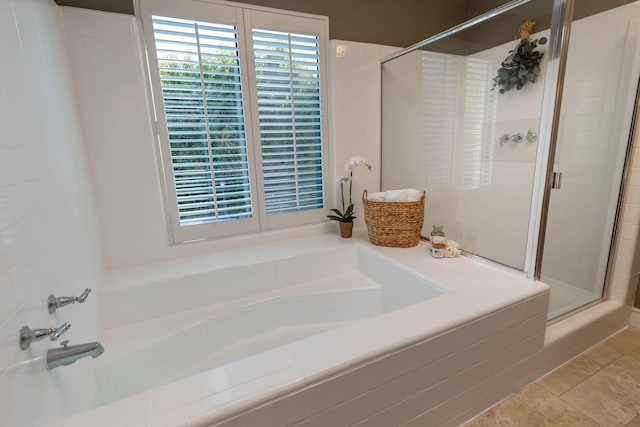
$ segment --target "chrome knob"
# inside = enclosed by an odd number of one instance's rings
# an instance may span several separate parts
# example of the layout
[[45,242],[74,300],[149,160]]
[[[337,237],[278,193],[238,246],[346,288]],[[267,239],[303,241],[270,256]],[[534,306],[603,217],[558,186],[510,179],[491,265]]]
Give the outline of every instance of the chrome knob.
[[92,289],[86,288],[82,294],[76,297],[56,297],[52,293],[48,298],[48,310],[50,314],[54,314],[57,309],[65,306],[72,303],[84,303]]
[[520,133],[516,134],[511,135],[510,140],[513,142],[517,143],[521,143],[523,140],[523,135]]
[[70,323],[67,322],[57,328],[45,328],[31,329],[27,326],[22,327],[19,332],[19,345],[22,350],[28,349],[31,343],[37,341],[41,340],[49,335],[50,341],[55,341],[71,327]]

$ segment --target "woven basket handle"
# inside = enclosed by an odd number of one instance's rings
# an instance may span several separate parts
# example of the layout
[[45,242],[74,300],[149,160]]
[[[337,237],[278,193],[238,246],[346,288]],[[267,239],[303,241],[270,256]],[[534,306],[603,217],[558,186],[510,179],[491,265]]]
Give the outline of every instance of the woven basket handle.
[[367,199],[367,195],[368,193],[366,189],[363,192],[362,200],[364,203]]

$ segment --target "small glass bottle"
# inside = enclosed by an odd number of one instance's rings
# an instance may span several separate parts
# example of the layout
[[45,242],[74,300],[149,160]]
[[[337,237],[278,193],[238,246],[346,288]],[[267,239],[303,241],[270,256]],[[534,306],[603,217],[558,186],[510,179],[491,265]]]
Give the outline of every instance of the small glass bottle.
[[445,234],[443,230],[443,226],[437,226],[433,225],[433,230],[430,237],[431,241],[431,255],[435,258],[443,258],[446,245],[446,238]]

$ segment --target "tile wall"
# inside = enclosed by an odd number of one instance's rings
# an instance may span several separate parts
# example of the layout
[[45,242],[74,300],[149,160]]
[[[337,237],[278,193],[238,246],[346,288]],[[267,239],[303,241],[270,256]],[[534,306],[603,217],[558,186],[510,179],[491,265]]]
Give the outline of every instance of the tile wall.
[[[170,246],[162,202],[155,142],[147,92],[138,22],[131,16],[64,7],[63,12],[67,42],[82,121],[92,178],[95,188],[106,262],[110,268],[119,268],[156,261],[206,253],[229,246],[229,241],[209,241]],[[329,51],[332,146],[336,148],[328,154],[335,166],[330,181],[333,185],[335,176],[344,174],[343,166],[352,155],[363,155],[373,162],[373,171],[357,170],[353,192],[356,212],[361,222],[355,225],[364,226],[360,200],[364,187],[375,192],[379,186],[379,72],[378,59],[398,49],[393,47],[332,40]]]
[[[58,345],[47,340],[35,343],[25,352],[18,348],[18,331],[24,325],[34,328],[54,327],[68,321],[73,325],[62,339],[69,339],[72,344],[100,338],[97,312],[100,282],[103,276],[103,265],[92,191],[85,161],[82,135],[64,41],[63,27],[59,8],[49,0],[0,0],[0,50],[3,59],[0,74],[0,410],[3,425],[43,425],[43,416],[59,416],[76,406],[80,409],[93,405],[92,383],[95,376],[92,363],[85,363],[50,371],[46,371],[43,357],[47,349]],[[66,307],[50,316],[46,304],[48,294],[77,295],[87,287],[94,289],[85,304]]]
[[[17,350],[17,331],[22,324],[42,328],[70,320],[73,326],[67,337],[74,343],[97,339],[97,290],[104,270],[99,235],[104,236],[104,260],[111,268],[207,252],[214,246],[208,243],[179,248],[168,248],[159,188],[154,148],[135,20],[128,16],[57,7],[48,0],[0,0],[0,48],[6,60],[0,74],[0,213],[0,412],[8,425],[41,425],[43,413],[52,418],[93,406],[97,397],[88,392],[95,377],[90,361],[51,371],[45,371],[43,357],[51,342],[36,343],[28,353]],[[504,338],[520,362],[496,374],[491,380],[519,384],[537,375],[625,322],[620,310],[607,314],[606,305],[625,301],[634,293],[640,268],[640,255],[636,250],[640,225],[640,151],[636,146],[626,199],[611,297],[613,302],[602,305],[601,317],[575,316],[575,322],[593,321],[591,328],[575,327],[547,338],[545,349],[527,356],[532,339],[539,348],[541,336],[537,329],[511,342]],[[377,60],[394,48],[335,41],[332,68],[336,78],[352,80],[345,84],[334,81],[333,115],[336,174],[345,160],[353,154],[366,155],[379,168],[376,114],[378,97],[377,79],[362,79],[364,69],[377,74]],[[396,387],[409,393],[383,410],[390,416],[395,409],[404,417],[401,402],[411,406],[432,392],[436,395],[419,417],[454,423],[484,405],[485,388],[489,385],[483,363],[498,363],[504,353],[484,353],[479,346],[474,352],[455,353],[461,358],[478,354],[466,362],[469,375],[478,375],[478,387],[463,389],[471,383],[450,384],[443,379],[429,383],[420,390],[408,387],[409,375],[395,371],[387,383],[392,396]],[[356,389],[341,402],[324,401],[304,423],[335,417],[349,404],[360,405],[375,389]],[[86,304],[67,307],[52,317],[46,311],[45,301],[48,293],[74,294],[89,286],[95,290]],[[359,186],[375,189],[378,179],[376,169],[370,174],[364,171],[357,177]],[[34,397],[41,404],[39,412],[24,410]],[[437,361],[423,359],[411,369],[422,369]],[[509,390],[492,388],[492,399]],[[464,341],[463,346],[489,344],[483,341]],[[96,225],[95,196],[101,225]],[[332,391],[315,390],[330,399]],[[348,55],[337,58],[342,45]],[[139,220],[130,221],[132,211]]]
[[330,45],[329,72],[330,76],[332,145],[335,149],[332,154],[335,176],[345,175],[344,165],[353,155],[363,155],[373,164],[371,173],[363,168],[357,168],[354,174],[353,198],[356,216],[355,226],[364,227],[364,216],[361,202],[363,190],[366,189],[370,192],[380,191],[380,151],[379,147],[380,133],[380,59],[400,49],[396,47],[337,40],[331,40]]
[[[515,304],[440,335],[418,343],[362,365],[352,367],[336,376],[321,381],[293,394],[258,407],[239,416],[215,425],[222,427],[294,425],[298,427],[397,426],[457,426],[489,405],[502,399],[525,384],[527,372],[519,366],[519,361],[540,350],[543,346],[548,292]],[[191,425],[206,425],[206,417],[195,414]]]

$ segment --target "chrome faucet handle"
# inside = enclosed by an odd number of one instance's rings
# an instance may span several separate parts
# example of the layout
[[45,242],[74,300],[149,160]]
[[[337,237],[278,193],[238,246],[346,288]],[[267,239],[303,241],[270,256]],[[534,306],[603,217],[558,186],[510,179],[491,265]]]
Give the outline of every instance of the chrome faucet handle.
[[81,295],[77,297],[77,301],[80,303],[84,303],[91,291],[91,288],[86,288],[82,293]]
[[54,333],[50,335],[50,339],[51,341],[55,341],[68,330],[71,326],[70,322],[66,322],[57,329],[56,329]]
[[31,329],[27,326],[22,327],[19,332],[19,345],[22,350],[28,349],[31,343],[37,341],[41,340],[49,335],[51,341],[55,341],[71,327],[71,323],[67,322],[57,328],[43,328]]
[[80,296],[76,297],[56,297],[52,293],[48,298],[48,310],[50,314],[54,314],[57,309],[65,306],[72,303],[84,303],[92,289],[86,288]]

